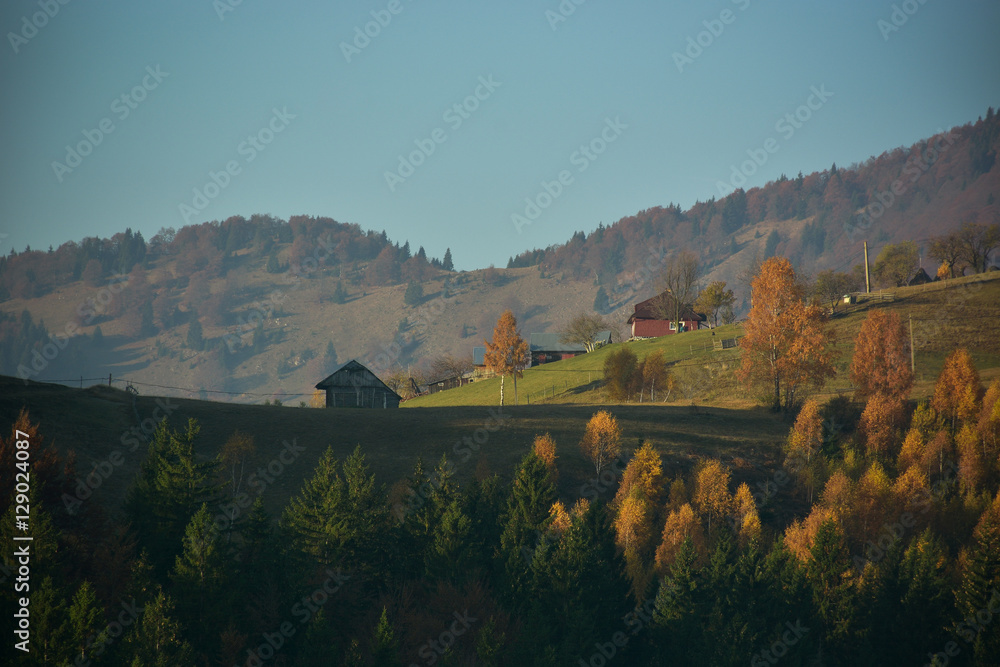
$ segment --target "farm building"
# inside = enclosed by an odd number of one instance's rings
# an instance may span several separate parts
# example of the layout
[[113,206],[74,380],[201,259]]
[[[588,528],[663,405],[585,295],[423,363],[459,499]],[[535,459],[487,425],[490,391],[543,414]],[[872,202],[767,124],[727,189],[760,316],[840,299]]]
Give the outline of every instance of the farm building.
[[[542,364],[574,357],[586,352],[584,345],[567,343],[561,341],[563,334],[559,333],[531,333],[529,339],[529,347],[532,367]],[[611,332],[607,330],[598,333],[595,337],[595,343],[599,346],[611,343]]]
[[326,407],[397,408],[401,400],[400,396],[386,385],[369,369],[354,359],[341,366],[329,376],[316,385],[316,389],[324,390],[326,394]]
[[[651,338],[676,333],[676,323],[672,320],[673,306],[673,297],[668,291],[634,305],[634,311],[627,321],[631,328],[631,337],[636,338]],[[704,314],[696,313],[690,307],[682,309],[680,315],[681,331],[691,331],[707,327],[707,318]]]

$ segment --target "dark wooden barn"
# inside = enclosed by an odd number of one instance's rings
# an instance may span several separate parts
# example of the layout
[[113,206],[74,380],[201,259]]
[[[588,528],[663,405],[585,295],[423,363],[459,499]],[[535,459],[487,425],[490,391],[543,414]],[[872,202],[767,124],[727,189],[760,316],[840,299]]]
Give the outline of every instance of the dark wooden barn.
[[341,366],[329,376],[314,386],[326,393],[326,407],[397,408],[401,400],[400,396],[386,385],[369,369],[354,359]]

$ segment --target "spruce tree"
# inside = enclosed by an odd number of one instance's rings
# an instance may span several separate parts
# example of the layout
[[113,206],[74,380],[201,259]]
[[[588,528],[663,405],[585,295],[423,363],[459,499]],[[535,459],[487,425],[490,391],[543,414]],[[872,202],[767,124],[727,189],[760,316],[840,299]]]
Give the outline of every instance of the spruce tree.
[[171,566],[182,545],[181,541],[190,520],[204,503],[214,506],[218,499],[221,487],[215,483],[219,464],[217,459],[202,461],[198,459],[195,447],[200,428],[196,420],[190,418],[183,432],[170,430],[164,418],[157,427],[136,481],[126,497],[126,510],[138,534],[141,545],[148,549],[157,572],[163,573]]
[[101,608],[90,582],[85,580],[78,589],[69,608],[69,625],[71,636],[70,644],[75,657],[87,660],[89,655],[88,648],[92,646],[100,646],[105,638],[102,632],[103,628],[103,617]]
[[195,653],[183,636],[180,623],[174,618],[174,605],[170,597],[160,591],[152,600],[147,603],[132,629],[123,639],[122,652],[125,659],[122,664],[143,667],[171,667],[195,664]]
[[530,565],[536,546],[541,542],[549,523],[549,510],[556,497],[555,490],[551,483],[547,465],[531,450],[516,469],[506,511],[502,519],[503,529],[501,536],[501,556],[506,593],[510,602],[518,606],[527,604],[530,579]]
[[441,263],[441,267],[446,271],[453,271],[454,269],[453,261],[451,251],[448,247]]
[[227,586],[226,558],[222,552],[222,543],[207,504],[203,504],[191,519],[185,530],[182,553],[176,557],[173,571],[171,575],[178,602],[179,617],[191,622],[192,636],[200,637],[200,645],[215,637],[226,612]]
[[192,315],[192,319],[189,325],[186,342],[188,348],[196,351],[200,351],[204,349],[204,342],[201,324],[200,323],[196,316]]
[[398,664],[399,644],[392,626],[389,622],[386,608],[384,606],[378,623],[374,631],[372,643],[372,663],[376,665],[391,665]]

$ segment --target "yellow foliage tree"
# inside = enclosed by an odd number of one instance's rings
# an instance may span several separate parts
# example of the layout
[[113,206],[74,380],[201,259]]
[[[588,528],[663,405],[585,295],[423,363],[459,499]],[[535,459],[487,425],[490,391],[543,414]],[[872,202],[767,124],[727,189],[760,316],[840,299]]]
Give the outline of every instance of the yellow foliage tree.
[[519,334],[516,319],[512,311],[508,309],[503,312],[495,327],[492,341],[484,341],[486,348],[484,359],[485,364],[488,370],[501,376],[500,397],[500,406],[504,405],[504,380],[507,375],[512,375],[514,382],[515,406],[517,402],[517,378],[523,375],[523,369],[527,367],[530,362],[528,355],[528,344]]
[[541,435],[536,435],[533,445],[534,452],[545,464],[548,470],[550,481],[555,485],[558,480],[558,471],[556,465],[556,444],[554,438],[548,433]]
[[310,401],[309,406],[313,408],[324,408],[326,405],[326,394],[324,390],[317,389],[313,391]]
[[785,533],[785,544],[788,549],[800,562],[804,563],[810,560],[813,543],[821,525],[828,520],[837,520],[832,511],[825,507],[819,506],[814,506],[809,515],[803,520],[794,522],[787,527]]
[[942,429],[932,438],[926,444],[921,462],[922,469],[926,470],[929,477],[933,475],[935,468],[939,475],[943,474],[943,464],[946,457],[951,455],[953,451],[953,444],[952,439],[949,433],[946,429]]
[[971,424],[966,423],[956,436],[956,448],[958,452],[958,475],[962,489],[969,494],[974,494],[982,486],[987,474],[986,467],[986,462],[983,457],[977,430],[973,428]]
[[965,348],[959,348],[946,358],[943,368],[936,382],[931,405],[940,414],[951,422],[952,429],[956,428],[958,420],[966,421],[975,414],[982,394],[979,375],[972,360],[971,356]]
[[859,432],[869,454],[882,455],[888,454],[897,440],[897,431],[903,419],[905,406],[901,397],[894,394],[888,394],[876,393],[869,396],[859,424]]
[[912,428],[908,431],[904,440],[899,454],[897,458],[897,469],[904,472],[910,468],[915,466],[919,467],[920,463],[923,458],[925,445],[924,439],[918,428]]
[[557,501],[550,507],[549,520],[549,529],[558,535],[562,535],[562,533],[570,527],[572,520],[564,505],[561,501]]
[[887,514],[892,512],[892,484],[882,465],[877,460],[872,462],[855,487],[854,508],[852,513],[853,523],[856,529],[848,533],[862,542],[870,540],[874,541],[878,532],[881,528]]
[[660,455],[650,442],[646,441],[634,455],[627,466],[620,483],[618,491],[612,503],[612,507],[620,507],[625,498],[632,492],[633,488],[639,488],[645,500],[654,505],[658,505],[660,501],[662,482],[662,459]]
[[598,476],[605,466],[621,453],[621,431],[617,421],[608,411],[602,410],[593,415],[587,424],[583,438],[580,443],[580,447],[583,454],[594,463]]
[[978,430],[982,441],[984,457],[988,457],[990,453],[996,451],[1000,437],[1000,379],[994,379],[991,383],[984,395],[978,422]]
[[693,498],[694,504],[700,514],[706,517],[708,521],[708,531],[711,535],[711,521],[713,517],[720,519],[728,515],[732,506],[733,499],[728,489],[730,478],[730,472],[724,468],[718,460],[709,460],[702,464],[696,473],[695,490]]
[[738,535],[739,543],[744,546],[752,540],[760,538],[761,524],[756,505],[749,487],[746,483],[741,483],[736,492],[733,503],[734,509],[734,522]]
[[666,519],[660,545],[657,549],[655,559],[656,573],[661,576],[666,575],[669,568],[673,563],[684,539],[690,537],[699,555],[703,557],[706,550],[706,539],[699,520],[690,504],[685,503],[677,510],[671,511]]
[[818,475],[814,462],[822,444],[822,421],[819,404],[815,399],[809,399],[804,404],[789,435],[784,466],[799,480],[805,485],[807,492],[807,501],[811,503],[814,490]]

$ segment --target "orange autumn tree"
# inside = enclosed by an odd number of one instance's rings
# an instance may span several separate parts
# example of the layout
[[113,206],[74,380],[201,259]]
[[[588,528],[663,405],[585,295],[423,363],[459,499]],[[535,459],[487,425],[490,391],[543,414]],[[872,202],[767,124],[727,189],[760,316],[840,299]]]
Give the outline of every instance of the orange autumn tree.
[[904,398],[909,393],[914,381],[910,363],[909,339],[899,313],[873,309],[863,323],[855,343],[855,349],[850,368],[850,379],[855,388],[855,399],[865,401],[874,394]]
[[931,406],[943,417],[949,421],[952,429],[956,429],[957,421],[966,421],[977,417],[982,393],[979,375],[972,360],[971,356],[965,348],[958,348],[947,358],[935,385]]
[[488,370],[501,376],[500,395],[500,406],[504,405],[504,380],[507,375],[513,376],[514,384],[515,406],[517,402],[517,378],[522,375],[529,362],[528,357],[528,345],[518,332],[516,319],[512,311],[508,309],[503,312],[495,327],[492,341],[484,341],[486,348],[484,359],[485,364]]
[[555,487],[558,480],[558,471],[556,467],[556,444],[554,439],[548,432],[543,435],[536,435],[533,445],[534,452],[545,464],[548,470],[550,480]]
[[728,489],[730,480],[730,472],[717,460],[707,460],[698,469],[695,476],[695,492],[693,498],[694,504],[699,513],[708,520],[708,532],[711,536],[711,520],[713,516],[720,520],[729,514],[733,504],[733,499]]
[[583,454],[594,463],[597,474],[600,475],[604,467],[616,457],[621,452],[621,431],[617,421],[608,411],[602,410],[593,415],[587,423],[584,436],[580,443],[580,447]]
[[898,395],[877,393],[869,396],[860,420],[858,428],[867,451],[871,454],[883,455],[889,453],[891,449],[898,440],[897,431],[903,422],[905,410],[903,399]]
[[825,316],[820,306],[806,305],[803,301],[803,290],[789,261],[780,257],[772,257],[763,262],[751,286],[752,306],[745,324],[745,336],[738,342],[743,351],[741,368],[737,372],[738,377],[746,386],[761,383],[773,388],[772,406],[776,411],[782,407],[782,390],[786,409],[794,404],[796,389],[806,384],[820,386],[834,374],[830,353],[826,349],[829,336],[824,327]]

